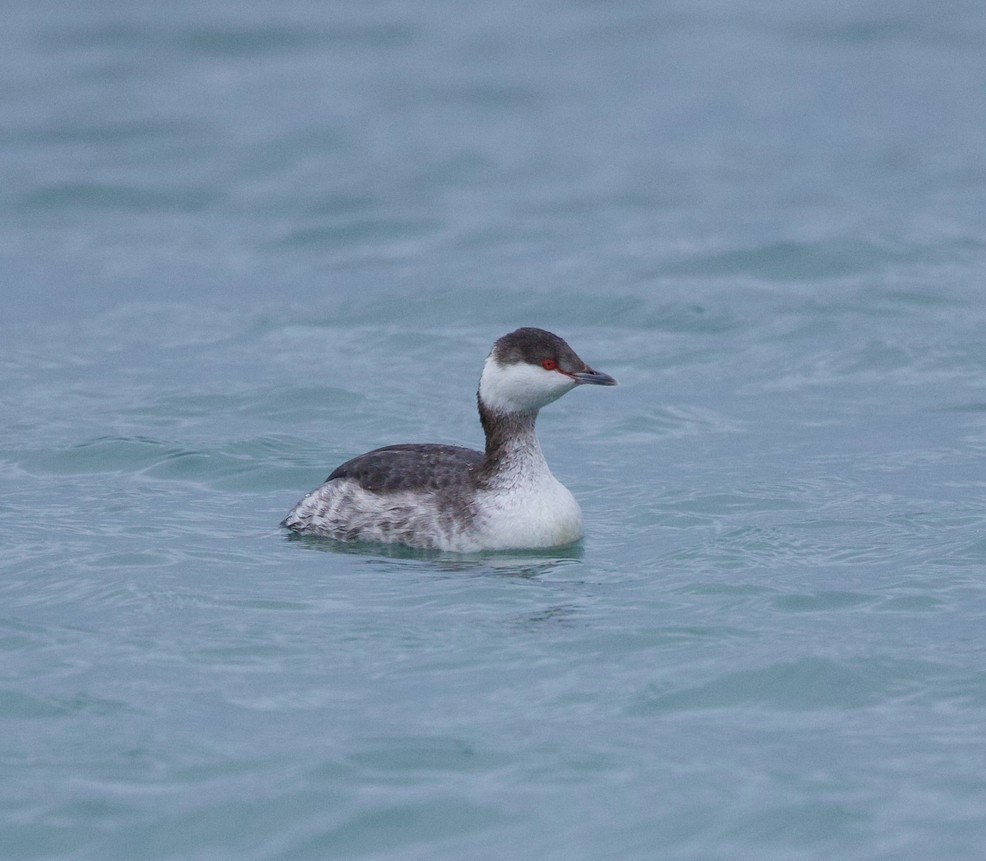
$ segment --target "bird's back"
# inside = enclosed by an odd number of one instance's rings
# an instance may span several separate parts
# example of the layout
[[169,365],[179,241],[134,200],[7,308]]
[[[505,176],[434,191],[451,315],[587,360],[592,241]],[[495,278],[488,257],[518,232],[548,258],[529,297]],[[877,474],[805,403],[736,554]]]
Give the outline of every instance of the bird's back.
[[483,454],[469,448],[436,444],[401,444],[376,449],[343,463],[317,488],[300,501],[281,523],[296,532],[349,541],[399,542],[414,547],[446,549],[456,548],[472,524],[473,506]]
[[398,444],[375,449],[350,460],[337,467],[325,481],[347,478],[355,480],[363,489],[378,493],[404,491],[441,490],[448,487],[471,484],[485,459],[481,452],[464,447],[438,444]]

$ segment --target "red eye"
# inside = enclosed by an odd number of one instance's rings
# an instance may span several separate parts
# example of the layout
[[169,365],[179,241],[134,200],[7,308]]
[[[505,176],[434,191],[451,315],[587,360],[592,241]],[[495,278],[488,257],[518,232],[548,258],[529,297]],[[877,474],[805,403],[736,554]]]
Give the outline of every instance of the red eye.
[[558,366],[556,360],[548,358],[542,361],[542,366],[545,370],[550,371],[556,370]]

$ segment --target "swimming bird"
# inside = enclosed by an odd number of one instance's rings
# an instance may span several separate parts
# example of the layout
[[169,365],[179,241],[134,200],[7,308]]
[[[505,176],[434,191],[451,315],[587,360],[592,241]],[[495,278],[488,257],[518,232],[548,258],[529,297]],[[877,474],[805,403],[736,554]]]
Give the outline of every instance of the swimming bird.
[[584,535],[581,509],[572,494],[553,476],[544,457],[534,426],[540,409],[580,385],[616,386],[615,378],[590,368],[562,338],[543,329],[524,327],[497,339],[484,364],[477,395],[480,420],[486,436],[485,452],[444,444],[399,444],[379,448],[349,460],[336,468],[323,484],[305,496],[281,522],[281,526],[298,533],[349,542],[378,542],[457,552],[556,547],[574,543]]

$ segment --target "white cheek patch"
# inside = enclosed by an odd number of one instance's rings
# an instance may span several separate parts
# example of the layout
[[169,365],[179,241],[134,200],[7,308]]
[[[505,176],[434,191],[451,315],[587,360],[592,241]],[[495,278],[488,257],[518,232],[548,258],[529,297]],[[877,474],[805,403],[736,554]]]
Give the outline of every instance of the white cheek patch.
[[523,363],[500,365],[491,356],[486,360],[479,388],[480,396],[487,407],[499,412],[521,412],[539,409],[559,398],[576,386],[574,380],[557,371],[547,371],[539,366]]

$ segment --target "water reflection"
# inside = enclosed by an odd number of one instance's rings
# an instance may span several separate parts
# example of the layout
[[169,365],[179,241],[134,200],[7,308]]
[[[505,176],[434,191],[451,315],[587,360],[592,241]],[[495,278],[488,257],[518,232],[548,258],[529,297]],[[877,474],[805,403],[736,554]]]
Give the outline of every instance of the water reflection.
[[584,548],[581,542],[566,547],[462,554],[414,548],[398,545],[342,542],[331,539],[289,532],[284,536],[287,541],[298,543],[307,550],[364,557],[369,561],[377,562],[410,563],[417,567],[430,566],[440,573],[469,574],[491,574],[528,579],[540,577],[565,565],[581,563],[584,556]]

